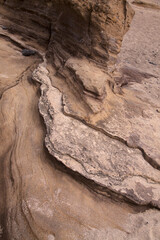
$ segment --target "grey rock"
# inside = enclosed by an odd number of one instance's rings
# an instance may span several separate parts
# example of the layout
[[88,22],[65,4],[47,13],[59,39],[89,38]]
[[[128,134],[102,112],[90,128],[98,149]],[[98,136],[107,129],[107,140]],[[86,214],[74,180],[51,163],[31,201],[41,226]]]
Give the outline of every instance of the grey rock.
[[23,49],[22,51],[22,55],[25,56],[32,56],[36,54],[36,51],[34,50],[27,49]]

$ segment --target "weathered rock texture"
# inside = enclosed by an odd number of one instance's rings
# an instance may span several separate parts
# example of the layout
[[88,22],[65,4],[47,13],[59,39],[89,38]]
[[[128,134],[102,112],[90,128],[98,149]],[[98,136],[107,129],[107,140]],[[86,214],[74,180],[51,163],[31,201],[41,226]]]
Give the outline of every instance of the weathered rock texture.
[[118,240],[133,240],[137,239],[146,240],[160,240],[160,171],[160,75],[159,64],[160,60],[159,49],[160,19],[159,2],[155,0],[134,1],[131,5],[124,0],[110,0],[84,1],[70,0],[40,1],[0,0],[0,134],[1,141],[0,150],[0,188],[1,192],[0,203],[0,239],[9,240]]
[[[102,109],[105,96],[107,94],[106,89],[106,84],[110,79],[109,69],[113,67],[120,49],[121,44],[123,37],[129,26],[133,15],[133,11],[127,2],[123,0],[97,1],[76,1],[78,0],[62,1],[59,0],[55,1],[21,1],[5,1],[5,4],[12,8],[16,8],[17,15],[15,18],[15,9],[11,12],[6,11],[3,15],[14,22],[11,24],[7,25],[10,31],[14,32],[18,32],[25,37],[35,39],[39,38],[39,43],[43,44],[47,44],[47,55],[53,65],[55,66],[56,74],[64,78],[66,83],[76,91],[79,93],[78,99],[81,98],[81,100],[86,106],[86,111],[98,112]],[[91,71],[84,78],[84,71],[83,66],[87,64],[90,69],[90,63],[93,72],[97,72],[97,74],[91,84],[85,82],[92,78]],[[103,84],[103,91],[97,91],[98,87],[100,89]],[[103,75],[101,82],[96,80]],[[23,20],[19,19],[19,15],[21,15]],[[71,62],[72,57],[77,57]],[[76,67],[80,68],[77,73]],[[35,28],[38,33],[35,33]],[[96,101],[97,97],[99,101]],[[97,68],[99,68],[98,73]]]

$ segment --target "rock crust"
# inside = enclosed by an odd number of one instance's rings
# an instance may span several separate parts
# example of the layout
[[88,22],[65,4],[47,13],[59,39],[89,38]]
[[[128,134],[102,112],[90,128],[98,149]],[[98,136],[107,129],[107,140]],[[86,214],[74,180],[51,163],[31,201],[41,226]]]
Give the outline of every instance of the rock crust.
[[[9,240],[107,240],[133,240],[137,239],[146,240],[160,240],[160,210],[160,154],[159,150],[160,140],[160,105],[159,36],[160,32],[159,27],[159,4],[157,0],[129,1],[131,5],[123,0],[98,0],[94,1],[60,0],[48,1],[38,0],[0,0],[0,137],[0,239]],[[30,51],[27,57],[22,54],[25,49]]]

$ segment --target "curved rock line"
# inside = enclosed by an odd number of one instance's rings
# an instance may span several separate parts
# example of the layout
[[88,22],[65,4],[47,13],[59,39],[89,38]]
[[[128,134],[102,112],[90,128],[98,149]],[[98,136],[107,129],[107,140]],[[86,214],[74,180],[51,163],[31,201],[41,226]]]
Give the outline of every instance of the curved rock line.
[[[105,187],[105,183],[98,178],[96,173],[92,175],[92,173],[85,173],[86,171],[86,167],[84,167],[83,162],[76,157],[71,156],[70,154],[64,155],[62,154],[63,150],[56,150],[55,146],[55,142],[57,142],[58,138],[54,140],[52,140],[52,131],[54,137],[55,133],[56,132],[51,129],[55,127],[54,126],[55,113],[60,114],[59,119],[59,121],[62,117],[62,114],[58,113],[57,106],[55,109],[54,106],[54,97],[50,98],[48,94],[48,92],[53,92],[55,91],[51,84],[50,80],[48,76],[48,71],[45,66],[47,65],[42,63],[39,66],[34,72],[33,75],[33,79],[41,83],[42,84],[41,89],[41,96],[40,100],[39,107],[40,112],[44,119],[47,128],[47,132],[46,141],[45,139],[46,146],[51,154],[56,158],[74,171],[78,172],[87,178],[88,178]],[[127,145],[117,139],[114,138],[98,129],[83,122],[82,121],[82,125],[87,126],[86,130],[90,128],[97,132],[97,131],[103,134],[111,139],[113,139],[121,143],[128,147]],[[128,193],[124,194],[125,197],[130,199],[134,202],[140,204],[141,201],[138,200],[138,197],[136,200],[136,195],[130,196],[128,195],[129,191]],[[75,161],[81,165],[83,166],[83,170],[81,170],[78,166],[74,168],[69,162],[71,159]],[[152,181],[158,184],[159,180],[154,180],[154,176],[153,178],[148,176],[145,178]],[[158,207],[158,202],[153,203],[151,199],[147,204],[151,205]],[[61,95],[60,99],[60,111],[62,111],[63,107],[62,96],[64,95]],[[103,171],[100,166],[101,171],[100,175],[103,176]],[[108,187],[115,192],[114,187]],[[123,193],[118,190],[119,194],[123,195]],[[75,121],[81,122],[79,120],[75,119]],[[73,144],[73,148],[77,146]],[[146,204],[142,200],[142,204]],[[62,132],[68,130],[63,130],[61,129]],[[105,174],[104,177],[107,177],[107,174]],[[145,176],[140,176],[141,178],[145,177]],[[63,147],[63,145],[65,143],[61,143]],[[130,148],[134,150],[136,149],[134,148]],[[143,159],[148,163],[145,159],[144,157]],[[110,175],[108,171],[108,176]],[[159,175],[157,171],[157,176]],[[49,100],[49,98],[51,99],[53,100]],[[52,105],[51,103],[50,101],[52,101]],[[67,115],[67,117],[71,117],[69,116]],[[67,159],[69,160],[65,160],[65,158]],[[153,167],[150,163],[149,164]],[[67,138],[66,141],[68,141]],[[60,90],[55,90],[58,91]],[[88,167],[89,169],[89,164]],[[132,179],[132,174],[131,177]],[[123,181],[125,180],[124,178]]]
[[[160,184],[159,165],[158,161],[146,153],[147,148],[131,144],[118,132],[114,135],[110,129],[105,128],[80,116],[75,111],[68,111],[67,92],[58,84],[60,75],[69,86],[71,91],[75,88],[75,96],[77,91],[82,99],[84,104],[89,107],[92,114],[100,111],[105,98],[107,102],[108,92],[103,88],[107,81],[111,81],[112,88],[115,83],[112,74],[123,36],[128,28],[133,13],[126,1],[108,0],[106,4],[108,12],[103,14],[105,1],[98,0],[98,4],[92,6],[93,0],[89,6],[75,0],[63,1],[57,10],[58,0],[44,2],[40,0],[36,7],[36,1],[0,0],[0,2],[10,6],[8,14],[4,17],[5,23],[9,22],[8,30],[17,28],[20,36],[29,36],[26,42],[3,30],[0,40],[3,44],[2,38],[7,40],[6,48],[9,42],[15,51],[13,55],[17,56],[16,60],[15,74],[20,66],[20,60],[25,62],[26,66],[24,71],[15,79],[15,85],[9,82],[6,88],[2,86],[2,97],[0,103],[0,119],[1,145],[0,149],[1,165],[1,171],[5,181],[0,178],[0,189],[4,194],[0,211],[0,238],[7,240],[47,240],[98,240],[114,239],[127,240],[139,239],[146,240],[148,237],[152,239],[160,239],[159,222],[160,194]],[[27,66],[27,61],[18,56],[23,48],[33,49],[37,53],[38,61],[31,58],[32,66]],[[105,29],[104,16],[108,25],[107,35],[96,32],[96,26]],[[77,31],[80,22],[88,34],[82,36]],[[23,13],[22,28],[18,28],[18,15]],[[27,29],[27,24],[33,21],[35,25],[32,29]],[[45,47],[33,43],[37,38],[40,43],[46,43]],[[70,28],[69,23],[76,23],[76,28]],[[43,35],[37,30],[45,27]],[[76,3],[69,7],[63,3]],[[53,69],[49,75],[49,64]],[[100,78],[104,84],[96,83]],[[87,74],[88,68],[94,75]],[[32,82],[31,78],[40,83]],[[30,47],[30,44],[39,47]],[[60,38],[62,33],[65,38]],[[14,10],[16,14],[14,22]],[[44,118],[40,120],[40,114]],[[34,31],[38,32],[31,36]]]

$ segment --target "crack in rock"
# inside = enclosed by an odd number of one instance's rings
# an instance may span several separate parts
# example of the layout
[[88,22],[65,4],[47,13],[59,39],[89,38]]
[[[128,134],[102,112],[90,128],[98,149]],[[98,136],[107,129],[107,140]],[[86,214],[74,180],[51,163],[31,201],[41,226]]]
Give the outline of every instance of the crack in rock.
[[[91,128],[79,121],[63,114],[62,107],[62,93],[51,85],[50,79],[48,76],[48,72],[43,63],[33,72],[33,79],[41,83],[41,96],[39,104],[39,110],[44,119],[47,129],[47,135],[45,141],[46,146],[51,154],[57,159],[63,163],[69,168],[80,173],[87,178],[92,180],[102,186],[106,187],[131,200],[136,203],[143,205],[151,205],[156,207],[160,207],[160,197],[159,193],[160,187],[159,183],[160,181],[160,176],[159,171],[150,166],[144,159],[140,150],[129,148],[121,142],[115,139],[112,139],[95,129]],[[144,195],[140,194],[143,189]]]

